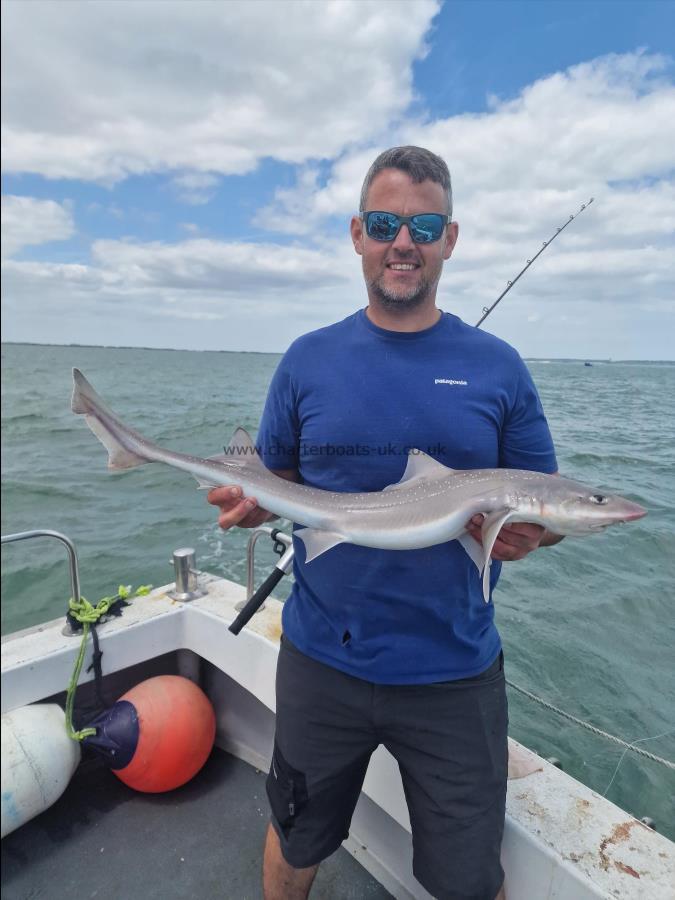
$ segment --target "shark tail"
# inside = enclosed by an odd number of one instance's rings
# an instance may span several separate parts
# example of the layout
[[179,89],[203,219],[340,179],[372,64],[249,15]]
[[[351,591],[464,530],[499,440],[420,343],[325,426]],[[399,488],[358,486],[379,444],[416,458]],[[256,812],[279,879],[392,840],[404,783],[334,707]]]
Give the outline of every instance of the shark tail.
[[105,404],[85,377],[78,369],[73,368],[73,389],[71,408],[74,413],[84,415],[88,426],[109,452],[108,467],[116,470],[132,468],[154,460],[139,454],[132,449],[136,435],[131,429],[127,428]]

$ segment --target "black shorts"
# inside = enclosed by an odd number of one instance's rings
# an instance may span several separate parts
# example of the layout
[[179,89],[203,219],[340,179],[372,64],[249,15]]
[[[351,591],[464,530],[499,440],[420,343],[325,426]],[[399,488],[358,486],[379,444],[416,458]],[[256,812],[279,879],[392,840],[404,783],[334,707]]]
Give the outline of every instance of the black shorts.
[[439,900],[494,900],[503,881],[500,853],[504,824],[507,771],[507,706],[502,654],[484,673],[469,679],[425,685],[380,685],[361,680],[305,656],[284,637],[280,649],[277,672],[277,708],[275,743],[267,790],[272,810],[272,823],[278,835],[285,860],[296,869],[315,865],[333,853],[348,836],[352,815],[359,796],[371,754],[382,743],[399,763],[412,828],[414,877]]

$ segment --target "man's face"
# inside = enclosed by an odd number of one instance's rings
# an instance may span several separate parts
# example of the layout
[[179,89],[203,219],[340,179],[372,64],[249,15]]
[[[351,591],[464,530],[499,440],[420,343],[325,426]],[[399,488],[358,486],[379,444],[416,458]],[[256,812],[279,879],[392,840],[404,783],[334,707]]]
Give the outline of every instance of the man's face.
[[[377,241],[366,235],[364,221],[354,216],[351,225],[351,234],[356,252],[362,256],[363,271],[370,299],[390,310],[410,310],[421,306],[426,302],[434,305],[436,290],[444,260],[450,257],[457,238],[457,224],[452,223],[446,227],[440,240],[428,244],[412,242],[407,225],[402,225],[395,239],[390,242]],[[376,210],[406,215],[434,212],[447,215],[447,194],[441,185],[429,180],[415,184],[406,173],[396,169],[385,169],[375,177],[368,194],[366,211]]]

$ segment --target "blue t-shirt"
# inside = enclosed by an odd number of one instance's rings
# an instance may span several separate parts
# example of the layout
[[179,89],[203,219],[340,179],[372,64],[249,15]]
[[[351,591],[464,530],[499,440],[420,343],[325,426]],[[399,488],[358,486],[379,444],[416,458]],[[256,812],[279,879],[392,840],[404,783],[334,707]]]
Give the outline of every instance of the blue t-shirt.
[[[300,337],[287,351],[273,377],[258,434],[258,444],[264,464],[271,469],[298,468],[303,483],[334,492],[379,491],[403,477],[409,447],[423,450],[445,465],[459,469],[506,467],[555,473],[557,467],[551,436],[535,387],[523,361],[511,346],[445,312],[434,326],[420,332],[391,332],[373,325],[363,309],[343,321]],[[305,565],[304,543],[295,539],[294,585],[282,615],[283,632],[302,653],[355,676],[375,683],[412,684],[465,678],[480,673],[494,660],[501,647],[492,602],[485,604],[478,570],[457,540],[418,550],[380,550],[341,543]],[[492,563],[492,588],[498,579],[500,564]]]

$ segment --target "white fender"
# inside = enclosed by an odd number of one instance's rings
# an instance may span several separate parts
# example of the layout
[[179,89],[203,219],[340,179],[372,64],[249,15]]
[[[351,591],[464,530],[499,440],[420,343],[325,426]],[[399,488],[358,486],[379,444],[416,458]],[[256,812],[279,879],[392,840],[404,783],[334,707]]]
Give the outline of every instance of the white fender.
[[36,704],[16,709],[2,716],[1,758],[2,798],[1,821],[2,838],[52,805],[63,793],[79,763],[81,752],[79,743],[67,737],[64,710],[56,704]]

